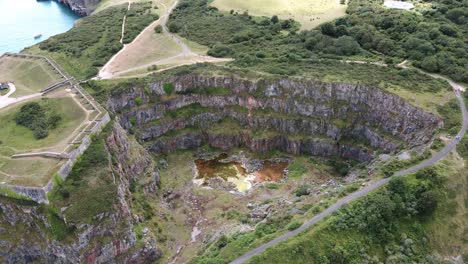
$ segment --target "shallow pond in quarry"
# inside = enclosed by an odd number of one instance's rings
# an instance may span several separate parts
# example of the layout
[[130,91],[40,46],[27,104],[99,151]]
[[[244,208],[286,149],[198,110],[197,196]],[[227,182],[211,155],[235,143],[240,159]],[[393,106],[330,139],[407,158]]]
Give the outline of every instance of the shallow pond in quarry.
[[276,161],[266,160],[262,161],[262,166],[257,170],[249,173],[245,167],[238,161],[228,159],[228,154],[223,154],[211,159],[199,159],[195,160],[196,171],[195,182],[197,185],[206,186],[209,184],[210,179],[219,178],[235,185],[237,191],[244,192],[250,189],[255,183],[270,182],[280,182],[285,176],[289,163],[286,161]]

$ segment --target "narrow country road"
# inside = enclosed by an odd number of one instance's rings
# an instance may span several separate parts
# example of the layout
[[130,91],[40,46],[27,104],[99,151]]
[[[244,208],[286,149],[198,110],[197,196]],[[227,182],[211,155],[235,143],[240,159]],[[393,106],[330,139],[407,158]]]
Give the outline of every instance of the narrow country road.
[[392,177],[399,177],[405,175],[434,164],[443,158],[454,149],[459,142],[457,137],[462,138],[464,135],[468,127],[468,115],[465,103],[463,97],[460,93],[460,90],[466,89],[462,86],[439,75],[430,74],[423,72],[425,74],[435,78],[440,78],[448,81],[453,88],[456,96],[459,102],[462,113],[462,126],[456,137],[439,152],[431,158],[407,169],[397,172],[391,177],[379,180],[343,198],[319,214],[304,223],[302,226],[295,230],[284,234],[250,251],[230,263],[233,264],[240,264],[249,260],[250,258],[263,252],[268,248],[288,239],[304,231],[315,224],[339,209],[344,205],[353,201],[384,185],[390,181]]

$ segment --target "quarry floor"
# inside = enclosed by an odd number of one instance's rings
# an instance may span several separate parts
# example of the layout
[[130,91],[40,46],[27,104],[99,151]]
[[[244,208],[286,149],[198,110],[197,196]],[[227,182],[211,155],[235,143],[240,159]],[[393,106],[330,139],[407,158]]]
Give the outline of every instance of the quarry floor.
[[[340,196],[367,183],[368,179],[357,177],[351,180],[343,178],[331,167],[325,164],[325,161],[302,156],[286,156],[293,162],[306,169],[300,176],[288,177],[278,182],[267,182],[255,184],[252,188],[244,192],[240,192],[213,187],[199,186],[194,183],[196,167],[194,162],[197,158],[197,154],[193,151],[180,151],[158,159],[168,166],[160,171],[162,200],[154,204],[158,209],[158,215],[150,221],[165,231],[160,234],[163,238],[165,263],[185,263],[194,257],[209,243],[216,240],[222,235],[232,235],[239,232],[245,232],[254,230],[257,224],[269,218],[293,217],[289,221],[300,221],[312,215],[310,208],[315,207],[317,212],[330,204]],[[309,195],[296,196],[295,192],[303,186],[309,186]],[[230,155],[239,155],[239,150],[231,151]],[[247,153],[246,157],[254,157],[253,153]]]

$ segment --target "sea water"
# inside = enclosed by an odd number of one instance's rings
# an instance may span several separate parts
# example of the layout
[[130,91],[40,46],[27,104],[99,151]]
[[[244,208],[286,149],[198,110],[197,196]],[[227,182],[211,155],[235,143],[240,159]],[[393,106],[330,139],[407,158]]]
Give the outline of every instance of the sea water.
[[[18,52],[25,48],[33,45],[54,35],[65,32],[70,29],[79,17],[73,13],[70,9],[65,6],[54,1],[18,0],[0,0],[0,54],[7,52]],[[38,34],[42,34],[41,38],[35,39],[34,36]]]

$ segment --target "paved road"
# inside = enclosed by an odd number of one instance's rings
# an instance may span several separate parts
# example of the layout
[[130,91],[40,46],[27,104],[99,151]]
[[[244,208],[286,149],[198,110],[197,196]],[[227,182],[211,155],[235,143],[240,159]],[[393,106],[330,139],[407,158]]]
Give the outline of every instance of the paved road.
[[[246,262],[252,257],[261,253],[268,248],[288,239],[304,231],[315,224],[334,212],[340,209],[340,207],[361,197],[389,182],[391,178],[386,178],[375,182],[343,198],[319,214],[304,223],[302,226],[295,230],[284,234],[248,252],[242,256],[231,262],[231,264],[240,264]],[[459,141],[455,138],[440,151],[430,159],[424,161],[410,168],[395,173],[392,177],[397,177],[405,175],[434,164],[443,158],[455,148]],[[454,89],[455,94],[459,102],[462,112],[462,126],[457,136],[462,138],[466,131],[468,126],[468,113],[463,99],[459,91],[462,86],[451,81],[448,81]],[[432,77],[445,79],[444,77],[431,75]]]

